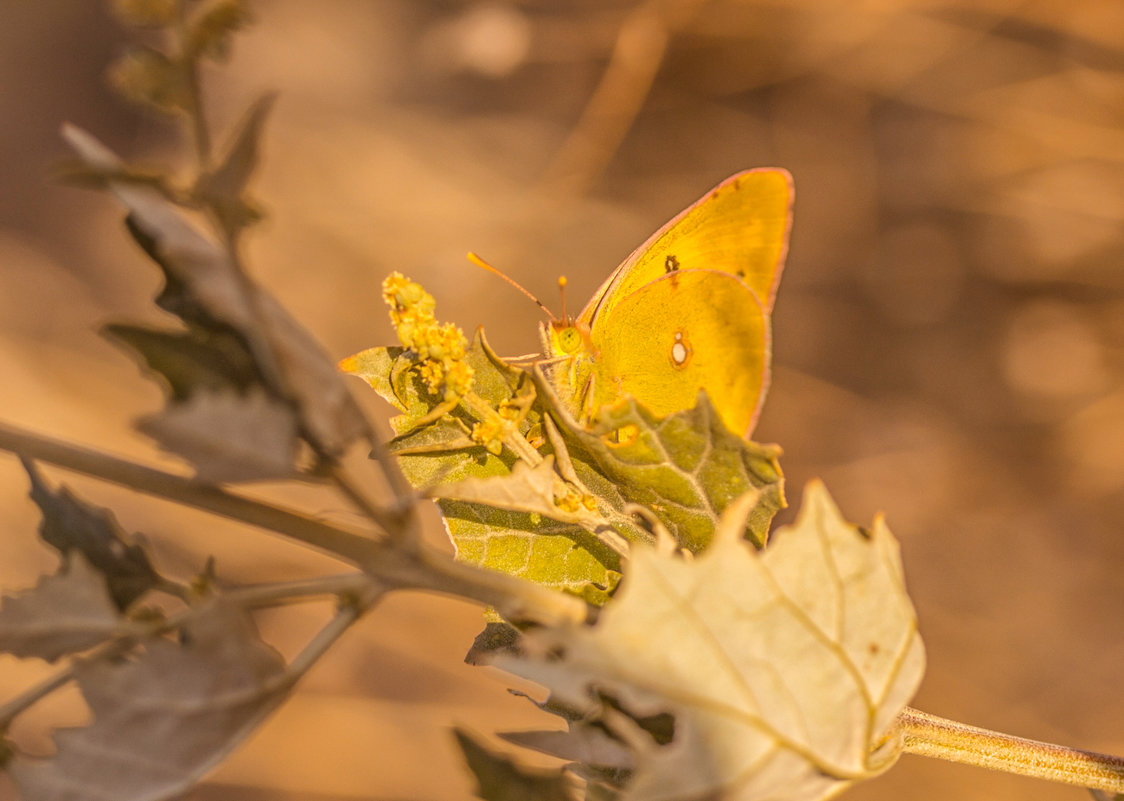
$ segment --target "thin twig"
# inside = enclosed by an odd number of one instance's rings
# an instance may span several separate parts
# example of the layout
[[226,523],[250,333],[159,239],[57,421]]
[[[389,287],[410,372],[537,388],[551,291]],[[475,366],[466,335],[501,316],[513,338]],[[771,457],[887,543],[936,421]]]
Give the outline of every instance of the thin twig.
[[182,75],[186,92],[187,118],[195,151],[199,173],[206,172],[210,167],[212,149],[210,135],[203,110],[201,86],[198,75],[196,55],[188,52],[188,13],[186,0],[178,0],[176,11],[176,23],[174,31]]
[[[72,663],[37,684],[27,689],[0,705],[0,732],[3,732],[18,715],[49,694],[69,683],[73,678],[76,664]],[[116,641],[113,644],[116,649],[120,647]]]
[[329,468],[330,477],[337,488],[346,497],[369,519],[377,525],[394,540],[409,543],[420,542],[419,523],[416,514],[415,492],[411,489],[405,496],[396,496],[400,500],[389,509],[383,509],[376,505],[354,484],[350,475],[338,462],[333,461]]
[[53,440],[0,424],[0,450],[6,450],[260,527],[330,553],[353,563],[390,588],[413,589],[441,592],[495,607],[511,621],[527,620],[547,624],[585,620],[590,610],[581,599],[505,574],[456,562],[450,557],[431,548],[406,549],[310,518],[295,512],[228,493],[223,490],[108,455]]
[[664,58],[672,33],[693,15],[704,0],[649,0],[634,9],[620,27],[608,65],[576,124],[545,172],[540,184],[540,194],[544,197],[571,198],[585,194],[612,159],[646,101]]
[[[306,646],[289,664],[287,681],[296,679],[308,669],[347,628],[383,594],[385,586],[362,572],[294,581],[278,582],[236,588],[221,594],[224,599],[246,609],[261,608],[326,595],[351,596],[351,600]],[[113,637],[101,643],[42,681],[28,688],[0,706],[0,731],[4,730],[15,717],[48,695],[71,681],[80,665],[113,658],[124,653],[145,639],[182,627],[198,614],[201,607],[190,607],[167,619],[141,624],[127,620]]]
[[295,511],[249,499],[193,480],[106,454],[17,429],[0,423],[0,449],[98,478],[152,495],[164,498],[278,533],[334,555],[362,567],[377,559],[381,548],[379,541],[369,536],[330,525]]
[[294,680],[302,675],[372,606],[382,597],[386,589],[369,582],[361,596],[342,606],[337,613],[290,662],[286,671]]
[[1116,793],[1124,793],[1124,758],[1080,750],[1012,736],[937,717],[908,707],[898,718],[898,725],[903,732],[905,752],[1021,775]]

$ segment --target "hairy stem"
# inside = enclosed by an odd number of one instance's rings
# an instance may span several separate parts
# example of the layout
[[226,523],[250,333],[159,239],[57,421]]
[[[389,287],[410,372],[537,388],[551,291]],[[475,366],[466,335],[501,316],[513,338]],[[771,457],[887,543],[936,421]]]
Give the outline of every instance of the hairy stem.
[[336,527],[295,512],[228,493],[221,489],[104,454],[47,438],[0,424],[0,450],[5,450],[254,525],[325,551],[356,565],[389,588],[426,590],[449,594],[494,607],[510,620],[530,620],[546,624],[584,620],[590,610],[580,599],[504,574],[456,562],[449,556],[430,548],[391,547],[385,539],[376,539]]
[[904,734],[904,752],[1011,773],[1115,793],[1124,793],[1124,758],[1079,750],[1016,737],[940,718],[908,707],[898,718],[898,725]]

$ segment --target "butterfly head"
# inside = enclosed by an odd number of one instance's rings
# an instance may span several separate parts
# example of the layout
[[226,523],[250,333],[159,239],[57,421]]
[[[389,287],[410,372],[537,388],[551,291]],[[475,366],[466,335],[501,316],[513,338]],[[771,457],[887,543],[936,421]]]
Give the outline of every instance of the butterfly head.
[[549,354],[558,357],[572,356],[584,351],[589,352],[592,348],[588,326],[570,319],[555,319],[543,324],[543,334],[544,344]]

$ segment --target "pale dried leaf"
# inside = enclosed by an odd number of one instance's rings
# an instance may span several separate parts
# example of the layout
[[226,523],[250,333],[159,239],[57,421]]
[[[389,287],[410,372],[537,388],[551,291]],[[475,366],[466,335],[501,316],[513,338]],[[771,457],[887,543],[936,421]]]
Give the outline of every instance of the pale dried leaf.
[[20,657],[36,657],[51,661],[67,654],[83,651],[111,637],[116,631],[119,621],[118,611],[109,595],[104,577],[92,567],[80,553],[75,553],[57,574],[41,577],[35,587],[20,593],[0,598],[0,651]]
[[[294,401],[299,409],[302,434],[324,454],[338,454],[351,442],[369,432],[366,422],[335,367],[318,344],[270,294],[262,291],[241,274],[223,247],[192,224],[171,201],[154,188],[134,183],[108,180],[109,187],[130,213],[129,222],[136,238],[166,273],[167,284],[159,303],[192,324],[215,328],[230,327],[246,340],[257,358],[276,366],[280,386],[269,386],[273,395]],[[111,174],[123,168],[121,160],[89,133],[68,124],[62,134],[88,167]]]
[[[595,626],[545,630],[527,635],[527,648],[545,655],[537,659],[499,658],[498,663],[551,689],[551,701],[598,715],[607,695],[631,716],[601,714],[601,722],[636,751],[637,767],[621,798],[665,801],[700,798],[821,800],[890,766],[901,750],[891,723],[916,689],[924,669],[924,656],[913,609],[905,591],[896,542],[880,520],[868,535],[843,520],[821,484],[812,483],[798,521],[761,554],[743,541],[744,519],[756,500],[749,495],[731,505],[710,548],[691,561],[637,547],[623,586]],[[662,746],[634,721],[662,713],[674,715],[674,737]]]
[[155,439],[165,449],[178,454],[192,463],[200,480],[210,483],[262,480],[290,476],[293,472],[293,461],[296,444],[296,422],[291,409],[256,390],[243,397],[233,392],[214,392],[198,391],[187,401],[175,404],[158,414],[138,420],[137,429]]
[[177,797],[242,741],[253,728],[285,698],[292,682],[279,655],[261,641],[245,613],[221,601],[213,601],[185,633],[183,644],[167,640],[150,641],[141,655],[129,661],[81,663],[75,676],[94,717],[87,727],[60,730],[56,735],[57,753],[47,760],[16,756],[7,766],[21,793],[21,801],[157,801]]

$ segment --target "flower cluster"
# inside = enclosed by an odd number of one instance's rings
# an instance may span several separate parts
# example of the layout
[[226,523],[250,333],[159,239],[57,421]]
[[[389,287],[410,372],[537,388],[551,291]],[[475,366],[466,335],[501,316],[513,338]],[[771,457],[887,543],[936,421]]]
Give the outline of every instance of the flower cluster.
[[555,487],[553,503],[557,507],[564,512],[575,514],[584,511],[592,512],[597,510],[597,501],[595,497],[580,492],[570,485],[558,483]]
[[435,301],[420,285],[395,272],[383,281],[383,298],[391,308],[390,315],[402,346],[415,353],[420,361],[419,371],[431,394],[442,395],[445,401],[455,401],[471,390],[474,370],[464,361],[468,344],[461,330],[452,323],[439,325],[434,317]]
[[503,402],[496,413],[488,415],[487,419],[474,425],[470,436],[473,441],[484,446],[492,454],[499,455],[502,450],[504,438],[514,432],[522,416],[520,409],[512,404]]

